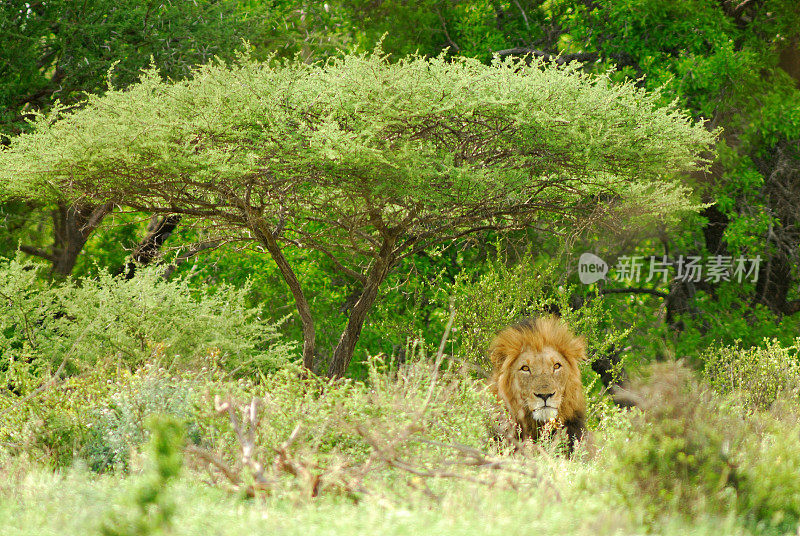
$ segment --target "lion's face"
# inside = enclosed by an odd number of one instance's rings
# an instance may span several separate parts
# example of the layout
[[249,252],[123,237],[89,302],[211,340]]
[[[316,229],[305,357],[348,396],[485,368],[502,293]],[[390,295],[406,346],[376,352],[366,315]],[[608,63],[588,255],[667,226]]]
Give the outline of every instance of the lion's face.
[[552,318],[540,318],[534,321],[528,321],[505,329],[496,336],[490,348],[491,359],[494,366],[493,381],[494,388],[525,435],[536,436],[538,428],[544,422],[557,418],[566,423],[582,423],[585,410],[585,398],[580,378],[579,362],[585,358],[585,343],[582,337],[576,337],[562,321]]
[[547,346],[536,352],[528,347],[523,350],[510,368],[509,386],[513,392],[513,396],[522,402],[525,410],[535,421],[548,421],[556,418],[566,390],[568,377],[566,358],[551,346]]

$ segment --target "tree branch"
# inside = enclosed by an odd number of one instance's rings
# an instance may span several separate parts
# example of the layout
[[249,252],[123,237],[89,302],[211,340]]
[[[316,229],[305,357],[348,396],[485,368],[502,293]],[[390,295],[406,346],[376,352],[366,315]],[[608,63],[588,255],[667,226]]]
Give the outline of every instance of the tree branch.
[[132,260],[127,263],[118,269],[117,273],[124,273],[125,279],[131,279],[135,274],[137,264],[144,266],[148,265],[156,259],[163,244],[171,235],[177,227],[180,221],[182,216],[171,214],[163,217],[153,216],[151,219],[145,236],[131,254]]
[[168,265],[161,277],[167,280],[178,267],[192,257],[195,256],[203,251],[216,248],[223,244],[226,241],[222,239],[215,239],[194,244],[187,250],[176,257],[175,261]]
[[436,12],[442,26],[443,32],[446,39],[452,48],[454,52],[458,53],[461,49],[452,39],[449,34],[446,23],[438,8]]
[[48,252],[36,247],[25,245],[20,245],[20,250],[24,253],[42,258],[47,260],[51,262],[55,262],[55,256]]

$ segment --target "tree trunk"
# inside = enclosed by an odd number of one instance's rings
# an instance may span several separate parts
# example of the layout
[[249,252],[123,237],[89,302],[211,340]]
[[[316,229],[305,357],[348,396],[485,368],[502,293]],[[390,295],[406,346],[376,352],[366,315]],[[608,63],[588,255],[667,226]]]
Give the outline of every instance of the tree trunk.
[[697,289],[694,282],[673,280],[670,285],[670,293],[665,301],[666,313],[666,324],[673,330],[681,332],[685,329],[684,323],[680,316],[687,313],[698,313],[694,301]]
[[113,206],[110,202],[102,205],[74,204],[58,203],[57,208],[52,213],[55,235],[52,255],[53,271],[58,274],[65,276],[70,275],[76,263],[78,257],[90,235],[99,225],[102,220],[111,210]]
[[800,90],[800,44],[798,43],[798,39],[795,35],[784,47],[780,53],[778,66],[790,75],[796,82],[796,87]]
[[713,255],[727,255],[727,246],[724,239],[724,234],[730,222],[729,218],[723,213],[719,209],[716,204],[702,210],[701,215],[707,218],[708,222],[702,230],[708,252]]
[[132,260],[117,270],[117,274],[124,274],[125,279],[130,279],[134,277],[137,265],[145,266],[149,264],[156,258],[161,247],[177,227],[181,219],[181,215],[170,215],[162,217],[153,216],[148,226],[147,233],[140,243],[132,252]]
[[250,217],[250,228],[256,237],[266,248],[276,263],[295,300],[297,309],[301,320],[304,341],[303,348],[303,364],[305,368],[313,372],[314,368],[315,328],[309,304],[305,297],[297,276],[283,254],[275,236],[260,218],[257,219]]
[[795,312],[787,300],[788,294],[793,284],[790,262],[780,251],[768,257],[760,267],[756,284],[756,292],[753,302],[765,305],[773,312],[778,315],[791,314]]
[[332,378],[344,376],[351,360],[366,317],[377,296],[380,285],[386,278],[394,263],[394,251],[395,237],[386,237],[369,273],[360,296],[352,309],[346,326],[334,351],[327,375]]
[[762,260],[756,284],[756,293],[754,301],[765,305],[778,315],[789,315],[798,312],[800,306],[797,301],[788,301],[789,293],[796,283],[796,273],[792,270],[798,263],[800,243],[800,141],[780,141],[769,158],[755,160],[765,177],[764,189],[769,213],[774,218],[767,237],[767,258]]

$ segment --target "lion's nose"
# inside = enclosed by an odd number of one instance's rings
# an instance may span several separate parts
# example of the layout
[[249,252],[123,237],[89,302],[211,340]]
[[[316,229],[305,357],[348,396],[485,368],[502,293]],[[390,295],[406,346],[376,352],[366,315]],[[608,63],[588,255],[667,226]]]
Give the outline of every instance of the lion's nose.
[[555,393],[548,393],[538,394],[537,392],[536,396],[542,399],[545,404],[547,404],[547,402],[548,398],[552,397]]

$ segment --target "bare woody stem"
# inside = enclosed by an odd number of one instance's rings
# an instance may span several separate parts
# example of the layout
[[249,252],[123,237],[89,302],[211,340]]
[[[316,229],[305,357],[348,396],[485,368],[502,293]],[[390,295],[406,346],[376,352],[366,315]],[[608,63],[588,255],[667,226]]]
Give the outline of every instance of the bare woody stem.
[[353,354],[367,315],[375,300],[380,286],[397,260],[395,249],[397,238],[396,234],[385,236],[382,245],[369,271],[361,294],[351,312],[346,326],[335,349],[328,371],[328,377],[339,377],[344,376]]
[[276,263],[295,300],[297,310],[300,316],[304,341],[303,346],[303,366],[313,372],[315,343],[315,327],[309,304],[304,294],[299,281],[294,271],[283,254],[276,238],[260,217],[249,218],[250,228],[256,237],[266,248]]

